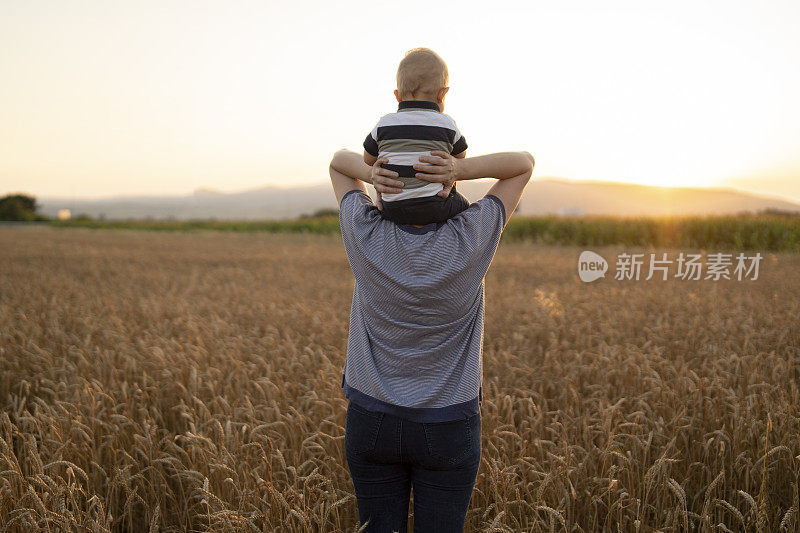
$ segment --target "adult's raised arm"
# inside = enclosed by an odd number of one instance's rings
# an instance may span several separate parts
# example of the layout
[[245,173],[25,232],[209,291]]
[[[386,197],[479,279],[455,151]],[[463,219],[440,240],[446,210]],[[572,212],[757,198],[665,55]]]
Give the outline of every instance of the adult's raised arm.
[[516,208],[523,192],[532,175],[535,162],[534,157],[528,152],[502,152],[467,158],[462,160],[457,159],[445,152],[433,151],[431,156],[420,156],[421,163],[413,167],[419,171],[415,176],[426,181],[442,183],[446,187],[456,181],[486,178],[493,178],[498,180],[486,194],[495,196],[501,200],[505,208],[507,222]]
[[338,204],[348,191],[355,189],[364,190],[363,182],[372,184],[378,193],[387,194],[399,193],[404,183],[393,178],[398,177],[398,173],[382,168],[380,164],[388,162],[385,158],[377,159],[372,166],[366,165],[361,154],[345,149],[336,152],[333,157],[329,169],[332,183]]

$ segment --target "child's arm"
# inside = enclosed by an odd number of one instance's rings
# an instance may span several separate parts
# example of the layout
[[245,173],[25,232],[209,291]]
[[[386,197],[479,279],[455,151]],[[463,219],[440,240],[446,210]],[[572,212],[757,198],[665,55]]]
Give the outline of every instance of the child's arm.
[[[468,146],[466,140],[453,122],[457,136],[453,148],[450,153],[455,159],[466,159],[466,151]],[[436,194],[443,198],[447,198],[452,190],[453,183],[448,184],[443,184],[443,190]]]
[[[377,162],[377,157],[371,154],[365,150],[363,155],[363,159],[366,164],[372,166]],[[376,190],[376,205],[380,211],[383,209],[382,196],[381,192]]]
[[379,148],[377,138],[378,125],[376,125],[370,133],[366,137],[363,144],[364,151],[363,158],[364,162],[369,166],[373,166],[375,163],[379,154]]
[[374,165],[377,160],[377,156],[375,156],[371,154],[365,150],[363,155],[363,159],[366,164],[370,166]]

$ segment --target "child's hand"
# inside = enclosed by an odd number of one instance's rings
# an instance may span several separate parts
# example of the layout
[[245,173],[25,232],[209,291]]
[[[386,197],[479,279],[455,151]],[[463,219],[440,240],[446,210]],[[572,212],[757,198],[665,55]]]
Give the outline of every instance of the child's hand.
[[437,195],[443,198],[448,198],[453,186],[452,182],[450,185],[443,188],[442,191],[438,192]]
[[383,208],[382,201],[382,197],[381,193],[376,191],[377,194],[376,205],[379,210],[382,210]]

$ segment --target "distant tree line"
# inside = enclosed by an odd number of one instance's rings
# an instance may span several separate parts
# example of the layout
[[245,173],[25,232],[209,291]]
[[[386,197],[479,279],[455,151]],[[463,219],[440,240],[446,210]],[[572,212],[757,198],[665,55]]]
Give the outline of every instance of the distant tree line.
[[36,211],[39,209],[34,196],[21,194],[12,194],[0,198],[0,221],[44,221],[49,219]]
[[339,210],[335,208],[322,208],[317,210],[311,214],[301,214],[299,218],[302,219],[315,218],[327,218],[334,217],[338,218],[339,214]]

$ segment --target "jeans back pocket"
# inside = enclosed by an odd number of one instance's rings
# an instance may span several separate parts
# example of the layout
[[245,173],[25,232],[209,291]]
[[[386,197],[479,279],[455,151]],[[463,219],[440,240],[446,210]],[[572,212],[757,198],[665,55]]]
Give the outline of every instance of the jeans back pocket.
[[345,447],[346,453],[351,453],[359,455],[373,451],[376,445],[378,434],[384,414],[383,412],[371,411],[358,405],[351,401],[346,412],[345,441]]
[[480,455],[480,437],[481,423],[480,414],[476,414],[468,418],[451,421],[442,422],[422,423],[429,454],[436,459],[450,465],[454,465],[473,455]]

